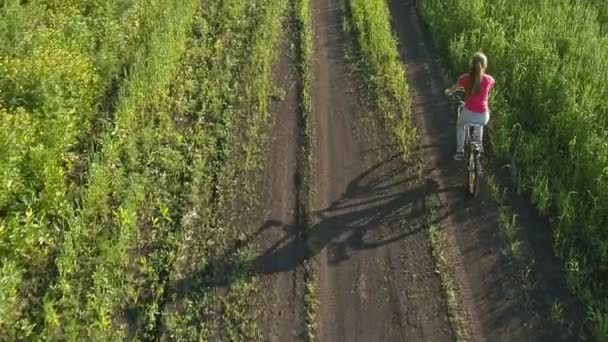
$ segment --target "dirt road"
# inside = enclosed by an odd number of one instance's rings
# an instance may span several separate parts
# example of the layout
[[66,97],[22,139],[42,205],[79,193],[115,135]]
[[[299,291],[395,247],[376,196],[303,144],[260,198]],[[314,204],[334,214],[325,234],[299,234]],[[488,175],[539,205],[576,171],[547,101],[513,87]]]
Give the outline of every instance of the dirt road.
[[378,143],[373,137],[387,137],[386,132],[374,131],[366,120],[367,113],[359,103],[346,65],[340,0],[314,0],[313,4],[316,39],[315,80],[313,96],[313,112],[316,123],[316,145],[313,150],[316,171],[313,183],[315,225],[312,229],[312,239],[319,253],[316,257],[318,267],[320,294],[319,338],[324,341],[452,341],[452,334],[447,320],[438,277],[435,273],[424,221],[424,188],[416,179],[414,168],[405,164],[386,141]]
[[[415,0],[390,0],[390,9],[414,100],[414,118],[419,128],[421,151],[426,169],[422,178],[416,171],[416,166],[405,162],[383,126],[379,115],[366,109],[345,60],[346,37],[342,29],[343,0],[312,0],[315,41],[314,83],[312,93],[315,143],[310,152],[314,161],[311,175],[301,175],[302,165],[297,155],[301,149],[303,129],[298,104],[298,79],[293,58],[285,49],[277,70],[282,85],[287,90],[285,100],[275,106],[275,121],[271,134],[269,158],[265,176],[265,211],[256,235],[262,249],[255,261],[255,273],[261,275],[265,300],[262,312],[262,330],[266,341],[303,341],[306,335],[303,261],[310,260],[315,266],[319,291],[318,336],[319,341],[454,341],[456,334],[449,322],[444,296],[431,252],[428,212],[424,201],[431,196],[439,198],[441,207],[432,223],[444,231],[448,239],[447,255],[450,259],[462,309],[460,313],[471,341],[510,341],[569,340],[543,318],[554,298],[568,298],[547,237],[536,238],[538,268],[550,270],[538,279],[551,284],[549,295],[541,299],[543,310],[530,310],[530,300],[522,297],[518,276],[507,254],[504,240],[499,237],[497,207],[486,191],[474,202],[464,198],[462,170],[450,159],[455,143],[455,119],[442,92],[448,81],[442,79],[440,66],[419,18]],[[520,221],[530,231],[538,230],[543,224],[531,214],[528,206]],[[312,211],[304,214],[303,191],[312,197]],[[309,178],[310,189],[302,187],[302,176]],[[305,214],[313,219],[305,225],[302,218]]]

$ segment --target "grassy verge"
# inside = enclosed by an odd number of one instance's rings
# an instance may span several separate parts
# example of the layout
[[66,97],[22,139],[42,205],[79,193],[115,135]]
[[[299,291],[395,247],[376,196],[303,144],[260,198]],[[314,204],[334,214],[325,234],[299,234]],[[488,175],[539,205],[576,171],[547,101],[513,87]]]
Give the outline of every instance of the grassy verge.
[[[297,26],[298,44],[298,56],[299,76],[301,81],[300,98],[301,131],[300,138],[301,149],[298,163],[298,167],[304,176],[304,180],[299,191],[299,203],[307,203],[301,214],[303,218],[300,223],[304,229],[308,228],[312,218],[310,217],[311,199],[310,179],[312,178],[312,169],[313,163],[311,150],[314,145],[314,124],[312,114],[312,94],[314,45],[313,40],[313,27],[310,0],[295,0],[294,9]],[[318,306],[319,302],[317,285],[313,260],[305,260],[304,265],[304,292],[305,319],[307,330],[307,341],[316,341]]]
[[395,138],[404,154],[404,158],[408,158],[411,153],[416,134],[415,128],[411,121],[411,98],[406,80],[405,68],[401,62],[397,47],[398,43],[392,32],[390,21],[390,15],[386,1],[378,0],[369,1],[355,0],[345,3],[347,18],[344,24],[346,31],[352,34],[355,38],[356,61],[368,75],[368,80],[377,111],[385,116],[387,124],[393,131]]
[[447,253],[447,238],[441,228],[433,223],[437,217],[437,211],[441,205],[436,195],[427,195],[425,199],[425,211],[429,232],[433,255],[438,273],[440,277],[448,312],[448,316],[456,337],[456,341],[468,341],[470,338],[470,333],[467,329],[467,325],[461,315],[462,310],[459,298],[458,290],[453,277],[453,268],[449,260]]
[[[492,146],[497,157],[510,164],[515,182],[521,189],[530,193],[532,200],[541,214],[554,218],[555,252],[564,259],[569,286],[587,305],[594,338],[600,340],[608,338],[608,273],[607,232],[604,228],[608,219],[605,214],[608,201],[606,175],[607,158],[606,139],[606,96],[608,88],[603,80],[608,69],[607,48],[608,37],[602,31],[600,20],[587,20],[582,18],[598,18],[599,4],[584,4],[580,2],[545,1],[541,4],[524,1],[473,1],[464,6],[461,1],[453,0],[448,1],[426,0],[422,2],[422,12],[441,51],[445,52],[451,67],[456,70],[466,70],[469,58],[474,51],[482,50],[489,55],[491,72],[497,80],[497,89],[492,105],[496,114],[491,122]],[[569,26],[556,24],[569,21]],[[473,17],[477,20],[464,20]]]
[[306,274],[305,293],[304,301],[305,303],[305,319],[307,331],[307,341],[317,341],[318,315],[318,308],[319,302],[318,285],[317,285],[314,273],[314,269],[310,261],[307,260],[304,265]]
[[[532,259],[527,246],[523,245],[520,235],[520,228],[517,222],[517,216],[512,213],[505,201],[505,196],[503,192],[492,174],[486,174],[485,179],[491,194],[498,206],[499,215],[498,219],[499,227],[503,236],[503,240],[506,241],[508,248],[507,252],[517,264],[519,269],[526,270],[530,268],[531,266]],[[524,271],[523,274],[528,274],[528,271]]]
[[241,245],[249,229],[242,220],[253,200],[253,186],[247,183],[250,173],[258,169],[260,132],[268,117],[268,108],[273,89],[272,67],[277,56],[277,44],[282,33],[282,21],[287,5],[277,0],[265,0],[246,2],[232,0],[219,3],[209,3],[197,16],[187,54],[184,59],[179,83],[174,88],[177,108],[184,107],[183,124],[197,134],[188,134],[191,140],[192,173],[187,187],[188,193],[183,206],[184,212],[176,238],[175,258],[165,297],[160,307],[163,312],[160,320],[159,335],[166,339],[177,340],[202,340],[225,339],[233,341],[259,340],[261,336],[257,323],[257,309],[252,307],[250,298],[257,290],[257,280],[251,269],[253,246]]
[[492,174],[487,174],[485,180],[492,195],[498,206],[498,226],[506,246],[504,253],[513,260],[521,288],[518,289],[525,300],[526,305],[537,311],[537,318],[548,321],[570,337],[580,337],[585,333],[580,325],[581,320],[571,308],[566,308],[559,298],[554,298],[551,304],[541,303],[538,298],[542,297],[541,292],[547,291],[542,287],[548,284],[541,284],[536,270],[535,261],[530,244],[526,242],[517,216],[511,208],[506,196],[507,188],[501,186]]

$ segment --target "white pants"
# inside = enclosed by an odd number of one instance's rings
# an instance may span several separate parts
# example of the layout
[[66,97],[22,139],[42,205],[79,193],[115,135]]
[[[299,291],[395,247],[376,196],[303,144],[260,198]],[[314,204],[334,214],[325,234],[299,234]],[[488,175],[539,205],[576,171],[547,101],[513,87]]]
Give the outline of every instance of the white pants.
[[[464,107],[458,118],[457,125],[457,152],[463,152],[464,148],[465,132],[465,124],[475,124],[484,126],[488,124],[489,120],[489,112],[478,113],[476,112],[472,112],[465,108]],[[475,127],[475,133],[479,138],[480,141],[482,141],[483,135],[483,127]]]

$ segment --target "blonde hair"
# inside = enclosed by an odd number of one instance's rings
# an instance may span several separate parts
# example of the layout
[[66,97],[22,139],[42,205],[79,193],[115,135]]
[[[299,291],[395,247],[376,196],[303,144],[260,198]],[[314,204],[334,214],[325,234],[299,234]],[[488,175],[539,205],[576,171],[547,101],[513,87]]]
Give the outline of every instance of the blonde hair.
[[469,85],[467,91],[470,94],[476,95],[479,94],[481,87],[481,81],[485,73],[485,69],[487,68],[487,57],[482,52],[478,52],[473,56],[470,74],[470,80]]

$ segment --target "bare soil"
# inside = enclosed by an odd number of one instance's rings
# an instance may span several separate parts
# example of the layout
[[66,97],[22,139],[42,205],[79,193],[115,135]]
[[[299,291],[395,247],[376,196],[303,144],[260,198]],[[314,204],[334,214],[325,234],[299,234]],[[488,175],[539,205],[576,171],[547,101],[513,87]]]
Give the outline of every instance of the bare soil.
[[[300,205],[301,183],[299,152],[301,147],[301,115],[299,103],[300,80],[297,74],[297,60],[289,48],[295,36],[289,32],[282,43],[280,57],[275,73],[279,87],[285,91],[285,98],[273,104],[274,120],[270,134],[266,169],[263,175],[263,185],[259,188],[264,189],[260,227],[256,232],[255,240],[260,246],[262,253],[255,263],[255,273],[263,274],[262,281],[262,293],[261,328],[265,341],[289,341],[302,340],[306,332],[304,317],[304,272],[302,264],[290,262],[289,258],[264,257],[268,253],[287,241],[301,235],[305,228],[300,221]],[[284,267],[283,263],[289,263],[289,267]]]

